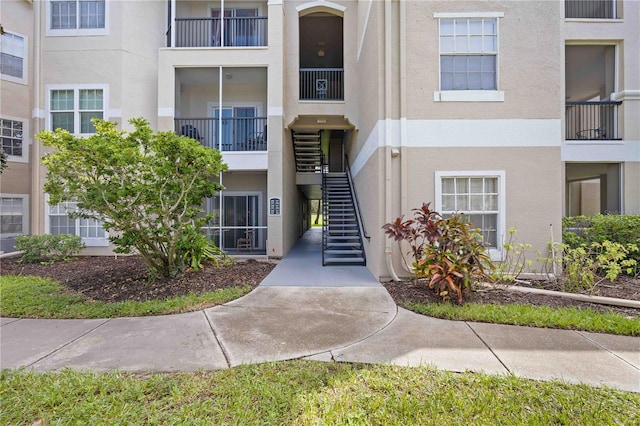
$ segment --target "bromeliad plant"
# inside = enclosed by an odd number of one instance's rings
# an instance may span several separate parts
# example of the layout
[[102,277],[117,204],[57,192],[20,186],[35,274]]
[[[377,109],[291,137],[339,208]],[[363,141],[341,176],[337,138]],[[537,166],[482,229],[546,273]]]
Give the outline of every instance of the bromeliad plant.
[[393,222],[385,224],[383,228],[388,237],[392,238],[400,244],[404,241],[409,245],[409,254],[412,258],[410,265],[401,247],[402,258],[408,268],[414,272],[416,278],[427,278],[429,288],[434,289],[443,300],[449,300],[455,292],[459,304],[463,299],[463,292],[472,290],[472,285],[479,281],[491,281],[490,272],[494,267],[481,241],[480,231],[476,229],[459,213],[446,218],[430,208],[430,203],[423,203],[421,208],[413,209],[413,218],[405,220],[403,216],[399,217]]

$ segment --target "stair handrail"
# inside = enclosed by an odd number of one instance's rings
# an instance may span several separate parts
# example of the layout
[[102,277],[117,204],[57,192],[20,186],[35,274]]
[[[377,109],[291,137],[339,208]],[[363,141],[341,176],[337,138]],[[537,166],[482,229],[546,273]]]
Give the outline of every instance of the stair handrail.
[[351,171],[349,165],[349,160],[347,155],[345,155],[346,172],[351,190],[352,198],[354,202],[354,205],[358,219],[358,224],[360,229],[361,235],[365,237],[368,240],[370,240],[370,236],[367,232],[364,223],[354,183],[352,178]]
[[327,174],[325,164],[324,156],[322,153],[320,159],[321,164],[322,188],[322,198],[321,202],[322,216],[322,265],[325,266],[325,250],[327,249],[328,219],[328,197],[326,189],[326,180]]

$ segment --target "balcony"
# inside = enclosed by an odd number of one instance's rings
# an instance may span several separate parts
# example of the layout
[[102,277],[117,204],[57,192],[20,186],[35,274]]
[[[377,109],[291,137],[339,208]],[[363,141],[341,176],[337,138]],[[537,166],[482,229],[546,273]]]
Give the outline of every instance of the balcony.
[[[222,19],[218,17],[198,17],[176,18],[174,22],[175,28],[175,47],[246,47],[267,46],[267,28],[268,22],[267,17],[256,17],[226,17]],[[167,33],[167,46],[171,48],[171,27]]]
[[617,0],[565,0],[565,18],[570,19],[618,19]]
[[340,101],[344,100],[344,72],[343,68],[300,68],[300,100]]
[[174,126],[176,133],[199,141],[202,145],[224,151],[267,151],[267,117],[246,117],[224,116],[220,118],[174,118]]
[[621,140],[618,121],[619,113],[619,108],[622,102],[602,101],[595,102],[566,102],[565,118],[566,128],[565,140]]

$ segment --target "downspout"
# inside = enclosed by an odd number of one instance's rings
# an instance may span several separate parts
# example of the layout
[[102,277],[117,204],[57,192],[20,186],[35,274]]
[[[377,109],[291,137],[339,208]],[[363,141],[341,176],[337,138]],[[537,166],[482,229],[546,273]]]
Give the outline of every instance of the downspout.
[[[384,154],[385,172],[385,218],[391,218],[393,214],[392,207],[392,178],[391,147],[390,142],[392,139],[391,123],[392,111],[392,47],[392,33],[391,29],[392,21],[392,4],[391,0],[385,0],[384,54],[385,66],[384,96],[385,142]],[[385,257],[387,269],[389,274],[394,281],[400,281],[393,268],[392,249],[392,240],[385,237]]]
[[[222,107],[222,101],[223,67],[219,65],[219,79],[218,108],[218,150],[222,153],[222,114],[223,116]],[[222,225],[223,197],[223,190],[219,191],[218,203],[219,203],[218,207],[219,217],[218,222],[220,247],[222,247],[223,235]],[[223,173],[221,170],[219,173],[219,184],[223,186]]]
[[44,229],[39,226],[41,217],[41,214],[47,215],[46,204],[43,209],[41,200],[43,196],[40,185],[41,175],[41,166],[40,162],[41,152],[41,145],[39,141],[35,139],[35,135],[39,133],[43,129],[42,122],[45,118],[42,113],[46,108],[40,108],[41,104],[41,59],[40,55],[41,43],[41,32],[42,16],[41,12],[42,2],[33,2],[34,14],[34,31],[32,56],[33,62],[33,73],[32,78],[34,90],[33,97],[32,123],[34,124],[31,132],[34,136],[32,141],[30,153],[30,163],[32,168],[31,179],[31,195],[29,201],[31,205],[30,225],[29,234],[39,234],[44,233]]

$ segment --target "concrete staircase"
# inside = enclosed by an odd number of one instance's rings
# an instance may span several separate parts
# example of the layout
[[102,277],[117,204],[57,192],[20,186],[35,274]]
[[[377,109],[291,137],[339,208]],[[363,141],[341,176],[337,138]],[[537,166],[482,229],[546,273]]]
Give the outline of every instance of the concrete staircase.
[[324,212],[323,237],[323,265],[366,265],[366,260],[358,220],[352,194],[352,189],[346,173],[324,173],[323,178],[323,208]]

